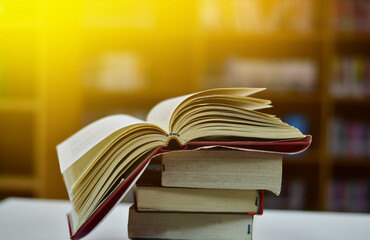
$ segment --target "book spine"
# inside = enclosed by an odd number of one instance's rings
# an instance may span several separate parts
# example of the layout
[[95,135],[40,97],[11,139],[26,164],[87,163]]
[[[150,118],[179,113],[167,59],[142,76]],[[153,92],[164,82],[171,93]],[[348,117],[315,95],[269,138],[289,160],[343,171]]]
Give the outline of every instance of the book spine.
[[258,213],[255,215],[263,215],[264,207],[264,190],[259,190],[258,193],[259,193],[260,205]]

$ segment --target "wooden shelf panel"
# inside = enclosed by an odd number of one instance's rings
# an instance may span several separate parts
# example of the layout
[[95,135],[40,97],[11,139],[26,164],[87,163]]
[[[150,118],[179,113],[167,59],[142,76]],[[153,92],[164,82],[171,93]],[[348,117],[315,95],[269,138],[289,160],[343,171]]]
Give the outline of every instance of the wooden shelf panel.
[[370,168],[370,161],[334,161],[333,164],[332,168],[333,172],[333,178],[347,179],[351,180],[358,179],[370,179],[370,174],[369,176]]
[[274,103],[292,103],[293,100],[295,104],[296,103],[308,103],[317,104],[321,103],[321,98],[319,94],[315,92],[302,92],[294,91],[296,92],[288,91],[281,91],[281,92],[270,90],[272,91],[268,91],[268,90],[261,93],[255,94],[254,96],[263,98],[268,99],[272,101],[272,105],[274,105]]
[[28,192],[32,192],[35,190],[36,186],[34,177],[30,176],[16,175],[0,175],[0,191],[15,191]]
[[319,167],[319,162],[311,159],[302,158],[304,159],[299,159],[287,158],[289,159],[284,158],[283,163],[284,165],[289,166],[293,166],[291,167],[298,166],[310,166]]
[[37,110],[38,108],[38,103],[36,100],[32,100],[26,99],[25,100],[19,99],[1,99],[0,97],[0,112],[33,112]]
[[230,41],[230,38],[237,42],[242,41],[252,41],[276,42],[309,43],[322,41],[323,38],[321,32],[287,32],[265,33],[239,33],[234,31],[230,31],[226,33],[223,30],[222,33],[212,32],[204,33],[204,36],[209,39],[212,39],[218,41]]
[[339,167],[343,167],[362,168],[362,167],[370,169],[370,157],[362,157],[360,158],[350,158],[354,160],[349,160],[345,158],[340,158],[336,160],[333,161],[334,166]]
[[357,43],[370,43],[370,34],[365,32],[339,32],[335,34],[335,38],[337,42],[344,42],[356,44]]
[[109,107],[118,108],[116,107],[133,108],[147,108],[149,109],[154,106],[161,101],[173,97],[189,94],[189,92],[179,89],[179,92],[155,91],[145,90],[134,92],[111,92],[93,89],[85,91],[84,99],[85,101],[85,106],[89,108]]
[[367,97],[362,97],[356,98],[352,97],[344,98],[338,98],[332,97],[332,101],[337,105],[352,105],[350,106],[356,105],[369,106],[370,104],[370,97],[369,97],[365,96]]
[[285,164],[288,166],[293,166],[291,167],[304,165],[308,166],[319,167],[320,160],[319,153],[318,149],[315,149],[310,147],[310,148],[305,151],[305,152],[293,155],[284,155],[283,162]]

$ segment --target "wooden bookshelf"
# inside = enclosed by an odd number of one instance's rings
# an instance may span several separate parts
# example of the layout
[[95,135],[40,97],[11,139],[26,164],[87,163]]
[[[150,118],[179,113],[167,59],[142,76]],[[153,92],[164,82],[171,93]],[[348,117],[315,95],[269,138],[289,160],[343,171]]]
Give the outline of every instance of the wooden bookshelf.
[[33,100],[13,99],[1,99],[0,102],[0,112],[33,112],[37,111],[39,103],[38,102]]
[[[283,61],[291,59],[306,59],[315,64],[317,71],[316,82],[313,90],[307,92],[288,89],[276,91],[272,89],[258,96],[272,99],[274,108],[266,111],[282,117],[294,113],[305,116],[309,123],[309,133],[313,135],[313,145],[306,155],[286,159],[284,166],[284,176],[288,182],[298,179],[306,185],[306,196],[310,196],[309,202],[305,202],[303,209],[326,210],[330,185],[333,180],[344,178],[342,170],[348,167],[354,173],[369,169],[369,157],[351,163],[346,156],[338,160],[329,151],[331,119],[338,116],[359,119],[369,123],[370,115],[366,110],[369,104],[369,96],[360,99],[350,97],[339,99],[331,95],[332,64],[334,58],[350,56],[370,57],[368,46],[370,42],[369,34],[355,31],[348,32],[336,31],[332,25],[333,12],[332,8],[334,0],[319,1],[312,0],[312,24],[308,30],[298,31],[287,29],[258,33],[237,31],[228,25],[220,29],[206,30],[197,23],[201,1],[189,1],[178,7],[162,8],[165,3],[148,2],[148,22],[135,22],[135,9],[128,13],[120,2],[115,13],[108,9],[89,9],[87,4],[94,1],[76,4],[72,1],[61,3],[45,0],[39,0],[26,19],[8,18],[0,19],[0,34],[11,34],[9,38],[0,39],[0,64],[3,56],[22,56],[18,50],[22,50],[26,57],[19,57],[20,70],[14,63],[5,77],[0,79],[0,115],[9,116],[0,124],[13,126],[12,119],[17,118],[26,119],[20,122],[29,136],[25,138],[30,141],[19,141],[18,149],[25,149],[26,154],[12,159],[11,145],[0,145],[1,161],[9,161],[0,172],[0,187],[1,197],[16,190],[18,195],[52,198],[67,198],[56,154],[55,146],[83,126],[107,114],[119,112],[142,116],[160,100],[197,91],[211,87],[225,87],[224,73],[226,65],[231,57],[275,61]],[[104,64],[114,59],[142,70],[142,75],[136,76],[142,83],[126,90],[122,86],[108,90],[98,85],[91,86],[93,76],[100,76]],[[121,10],[124,21],[120,22],[113,21],[109,14],[117,15]],[[22,134],[18,132],[14,139],[22,139]],[[141,59],[144,64],[137,63],[134,59]],[[364,179],[370,180],[367,175],[360,175]],[[24,166],[17,172],[17,166]],[[0,65],[0,74],[4,71]],[[5,45],[13,40],[12,44]],[[130,72],[121,74],[134,74]]]
[[0,191],[9,191],[28,192],[32,192],[35,190],[36,184],[35,180],[33,177],[22,175],[1,175],[0,178]]

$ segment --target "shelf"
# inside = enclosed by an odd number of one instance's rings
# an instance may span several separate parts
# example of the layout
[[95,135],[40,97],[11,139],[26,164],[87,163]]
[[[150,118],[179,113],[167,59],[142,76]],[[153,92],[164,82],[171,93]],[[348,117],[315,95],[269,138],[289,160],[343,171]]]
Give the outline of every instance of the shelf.
[[365,32],[339,32],[335,34],[335,37],[336,41],[340,42],[355,43],[370,43],[370,34]]
[[351,56],[355,55],[364,56],[368,56],[370,53],[369,42],[370,44],[370,34],[366,35],[363,35],[358,38],[354,36],[342,36],[336,39],[335,44],[334,43],[335,47],[335,52],[340,55],[346,55]]
[[352,179],[370,179],[369,173],[370,171],[370,161],[346,161],[342,160],[344,161],[333,161],[333,175],[335,178]]
[[319,164],[318,162],[308,158],[309,157],[302,157],[302,159],[297,159],[284,157],[283,162],[284,165],[295,166],[317,166],[317,168]]
[[34,100],[30,100],[24,99],[26,100],[10,99],[1,99],[0,97],[0,112],[34,112],[37,110],[38,106],[37,102]]
[[0,191],[19,191],[30,192],[34,191],[35,187],[36,187],[35,180],[34,178],[30,176],[16,175],[0,175]]
[[216,32],[209,32],[204,34],[206,38],[218,40],[222,41],[226,41],[232,39],[236,41],[260,41],[277,42],[275,41],[282,42],[317,42],[322,40],[321,34],[318,32],[309,32],[305,33],[299,32],[282,32],[260,33],[245,33],[230,31],[226,33],[224,32],[220,33]]
[[333,100],[335,104],[340,105],[362,105],[366,106],[370,105],[370,97],[362,97],[356,98],[352,97],[342,98],[338,98],[332,97],[332,101]]
[[90,89],[85,92],[85,103],[87,107],[92,107],[96,108],[103,107],[108,108],[106,107],[118,108],[116,107],[129,108],[147,108],[149,109],[161,101],[168,98],[177,96],[182,95],[189,94],[186,92],[181,92],[180,90],[178,94],[174,93],[160,92],[146,90],[142,90],[134,92],[112,92]]
[[[337,160],[333,160],[333,164],[336,166],[341,167],[361,167],[370,168],[370,157],[361,157],[353,158],[355,157],[349,158],[338,158],[332,157],[336,159]],[[354,160],[349,160],[349,159],[353,159]]]
[[299,91],[293,92],[288,91],[284,92],[280,92],[274,91],[273,90],[269,91],[267,89],[267,91],[259,93],[254,95],[262,98],[268,99],[272,101],[272,105],[274,105],[274,103],[290,103],[293,101],[296,103],[305,103],[309,104],[310,103],[314,104],[318,104],[321,102],[321,98],[319,94],[312,92],[297,92]]
[[310,166],[318,166],[319,164],[319,155],[318,150],[312,149],[308,149],[307,152],[302,153],[295,155],[284,155],[283,162],[285,164],[291,166],[299,166],[303,165]]
[[[85,47],[89,50],[98,51],[102,49],[135,49],[140,51],[151,52],[159,51],[158,44],[161,48],[161,51],[165,51],[164,46],[168,43],[175,44],[178,42],[184,42],[190,46],[193,40],[199,37],[196,33],[184,33],[158,32],[152,29],[140,29],[140,30],[113,28],[82,28],[81,31],[83,40],[88,42]],[[103,44],[108,41],[109,45]]]
[[231,57],[247,57],[259,59],[279,59],[277,60],[286,59],[311,59],[316,60],[320,58],[322,53],[321,49],[322,47],[322,41],[312,40],[317,38],[300,38],[295,40],[288,37],[281,37],[274,40],[274,37],[236,38],[221,37],[216,39],[210,38],[205,40],[204,44],[206,53],[208,57],[216,59],[220,57],[224,58]]

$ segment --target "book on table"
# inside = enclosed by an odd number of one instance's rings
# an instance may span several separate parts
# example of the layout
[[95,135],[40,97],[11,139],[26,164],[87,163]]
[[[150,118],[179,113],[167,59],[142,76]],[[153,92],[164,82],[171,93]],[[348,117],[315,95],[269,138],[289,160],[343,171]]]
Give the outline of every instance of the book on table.
[[[72,209],[68,219],[69,223],[71,238],[76,239],[83,237],[95,228],[135,183],[145,169],[152,157],[161,153],[178,150],[190,150],[215,146],[246,150],[253,150],[282,153],[296,153],[304,150],[310,145],[311,137],[303,135],[299,130],[283,122],[277,117],[257,111],[271,106],[269,100],[254,98],[249,96],[264,89],[246,88],[234,88],[232,89],[213,89],[166,100],[153,107],[149,113],[146,121],[140,120],[127,115],[114,115],[103,118],[85,127],[57,146],[60,167],[72,205]],[[175,148],[170,148],[173,142],[177,144]]]
[[[282,176],[282,154],[257,151],[243,151],[235,149],[215,148],[209,149],[200,149],[191,151],[169,152],[156,158],[144,172],[136,184],[135,191],[135,210],[130,211],[128,227],[130,237],[137,239],[143,238],[162,239],[252,239],[253,223],[245,223],[244,228],[239,221],[242,217],[237,215],[263,215],[263,198],[264,190],[271,191],[278,195],[280,193]],[[225,227],[223,235],[217,234],[217,238],[214,235],[216,227]],[[219,218],[221,223],[217,226],[210,218]],[[203,219],[198,223],[191,217]],[[249,229],[248,234],[241,229]],[[222,219],[226,219],[227,225],[222,225],[226,223]],[[177,224],[171,224],[173,220]]]
[[224,214],[212,213],[208,214],[198,213],[177,213],[155,212],[138,212],[133,205],[129,210],[128,231],[129,239],[185,239],[200,240],[235,239],[252,240],[253,215],[241,214]]

